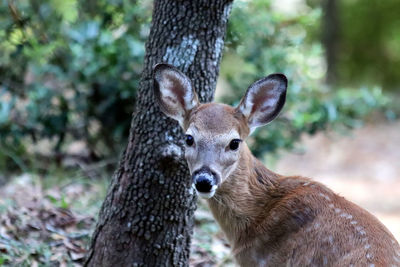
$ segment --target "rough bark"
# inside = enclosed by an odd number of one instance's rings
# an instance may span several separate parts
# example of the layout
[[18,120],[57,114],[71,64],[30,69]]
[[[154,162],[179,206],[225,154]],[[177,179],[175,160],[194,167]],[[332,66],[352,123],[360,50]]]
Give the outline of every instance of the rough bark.
[[322,42],[325,48],[325,54],[327,65],[327,72],[326,79],[327,83],[333,85],[336,83],[337,75],[337,62],[336,58],[338,54],[339,34],[339,26],[337,0],[324,0],[322,3],[323,12],[322,31]]
[[161,62],[169,63],[179,68],[190,77],[202,102],[211,101],[215,90],[227,21],[231,7],[231,0],[189,0],[185,1],[171,0],[155,0],[154,5],[153,18],[150,35],[146,45],[146,56],[138,96],[137,108],[133,116],[128,143],[120,161],[119,166],[113,177],[105,200],[100,211],[98,223],[92,238],[92,242],[86,263],[87,266],[188,266],[190,240],[193,224],[193,216],[196,198],[191,189],[191,179],[183,155],[182,133],[177,123],[165,117],[154,103],[153,94],[152,65]]

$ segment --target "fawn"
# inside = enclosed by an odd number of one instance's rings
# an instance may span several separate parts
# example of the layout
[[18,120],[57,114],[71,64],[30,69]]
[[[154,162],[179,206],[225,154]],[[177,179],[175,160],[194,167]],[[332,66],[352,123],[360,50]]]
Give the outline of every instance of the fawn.
[[400,248],[398,243],[389,231],[370,213],[336,194],[324,185],[303,177],[288,177],[277,174],[264,167],[262,163],[254,157],[243,140],[257,127],[271,122],[278,114],[284,105],[286,96],[287,80],[283,74],[273,74],[252,84],[236,108],[224,104],[214,103],[200,104],[191,82],[187,76],[172,66],[165,64],[159,64],[154,67],[154,91],[155,97],[163,113],[179,122],[186,135],[185,155],[192,178],[193,185],[199,196],[206,198],[213,215],[225,234],[231,246],[233,255],[240,266],[400,266]]

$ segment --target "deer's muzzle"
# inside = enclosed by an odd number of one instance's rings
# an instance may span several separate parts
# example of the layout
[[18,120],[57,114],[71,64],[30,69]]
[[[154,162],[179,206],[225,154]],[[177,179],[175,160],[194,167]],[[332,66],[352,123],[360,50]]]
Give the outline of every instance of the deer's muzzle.
[[215,190],[217,189],[218,181],[218,175],[209,168],[207,167],[202,167],[202,168],[194,172],[192,176],[193,182],[193,186],[201,197],[210,198],[215,194]]

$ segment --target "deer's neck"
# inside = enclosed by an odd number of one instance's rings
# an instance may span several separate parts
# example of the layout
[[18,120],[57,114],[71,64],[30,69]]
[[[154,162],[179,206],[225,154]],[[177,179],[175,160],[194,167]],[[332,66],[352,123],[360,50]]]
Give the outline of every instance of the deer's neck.
[[214,197],[208,200],[211,211],[225,233],[229,241],[235,250],[235,244],[242,244],[254,234],[256,234],[256,226],[267,217],[268,213],[273,207],[283,193],[277,189],[279,175],[269,170],[258,160],[253,156],[247,146],[244,146],[238,166],[228,178],[221,184]]

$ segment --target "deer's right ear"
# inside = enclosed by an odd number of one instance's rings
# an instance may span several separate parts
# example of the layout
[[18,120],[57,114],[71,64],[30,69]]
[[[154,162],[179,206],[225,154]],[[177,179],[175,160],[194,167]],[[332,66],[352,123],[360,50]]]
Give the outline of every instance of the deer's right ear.
[[154,95],[163,113],[168,116],[178,121],[181,127],[184,128],[184,123],[188,113],[199,104],[198,98],[192,86],[190,79],[184,74],[173,66],[166,64],[158,64],[153,67],[154,87]]

